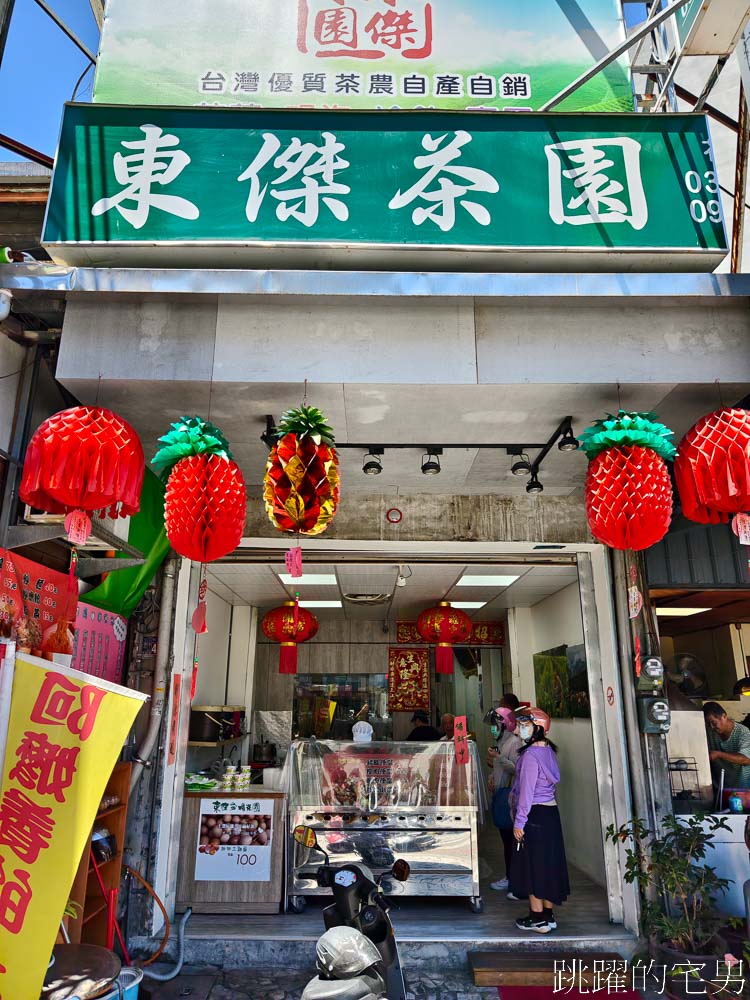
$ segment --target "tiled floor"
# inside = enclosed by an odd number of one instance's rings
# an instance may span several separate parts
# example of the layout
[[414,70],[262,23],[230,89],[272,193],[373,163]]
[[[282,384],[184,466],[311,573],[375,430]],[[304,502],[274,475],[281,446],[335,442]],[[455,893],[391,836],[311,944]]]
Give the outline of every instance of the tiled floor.
[[[260,973],[256,970],[224,970],[226,971],[207,975],[204,969],[196,974],[190,971],[167,984],[158,984],[146,980],[140,995],[146,1000],[145,990],[150,991],[150,1000],[177,1000],[182,997],[191,1000],[299,1000],[309,975],[281,973],[272,976],[266,971]],[[421,974],[418,981],[408,983],[407,1000],[497,1000],[497,990],[493,988],[480,988],[473,986],[467,972],[462,974],[454,972],[443,975],[436,973],[428,975]]]
[[[455,898],[393,898],[391,914],[398,939],[405,941],[492,941],[500,938],[521,939],[525,933],[515,928],[515,918],[526,913],[526,904],[508,901],[505,894],[492,891],[488,885],[503,871],[501,841],[493,827],[485,827],[480,840],[480,886],[485,909],[482,914],[470,913],[467,900]],[[287,913],[272,916],[193,914],[187,926],[187,937],[191,939],[213,937],[223,940],[273,938],[278,941],[292,940],[313,941],[322,933],[322,907],[330,903],[330,898],[309,897],[306,911],[302,914]],[[616,938],[624,936],[622,927],[610,924],[606,891],[580,871],[570,868],[571,894],[569,901],[557,911],[558,929],[555,938],[564,940],[585,935]]]
[[[331,900],[311,899],[304,915],[290,913],[273,916],[193,914],[187,926],[187,952],[204,956],[193,960],[224,962],[228,969],[188,968],[176,979],[166,985],[143,980],[152,1000],[299,1000],[305,985],[313,974],[312,961],[293,971],[290,951],[298,941],[311,956],[313,943],[323,931],[322,907]],[[483,838],[480,880],[485,906],[483,914],[470,913],[466,900],[406,898],[396,901],[391,913],[398,940],[405,943],[404,965],[410,1000],[497,1000],[497,990],[473,987],[464,954],[477,944],[484,949],[494,941],[504,941],[506,947],[520,944],[525,935],[514,926],[515,917],[526,913],[526,903],[508,901],[503,893],[493,892],[488,885],[501,869],[499,837],[492,830]],[[572,890],[569,902],[558,911],[558,931],[547,939],[558,951],[572,946],[583,937],[604,941],[615,951],[627,946],[628,936],[620,926],[610,924],[605,891],[575,869],[570,870]],[[246,941],[272,940],[290,960],[288,965],[278,964],[260,969],[257,963],[241,969],[231,967],[242,963],[231,960]],[[458,967],[440,968],[437,962],[419,958],[420,943],[449,942],[462,951]],[[533,945],[540,946],[540,936],[534,936]]]

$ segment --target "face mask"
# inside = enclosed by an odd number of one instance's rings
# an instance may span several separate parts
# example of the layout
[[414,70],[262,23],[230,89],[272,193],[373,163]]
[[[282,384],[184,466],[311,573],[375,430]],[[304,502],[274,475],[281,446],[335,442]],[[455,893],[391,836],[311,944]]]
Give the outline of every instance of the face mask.
[[498,726],[497,725],[493,725],[492,727],[491,725],[491,734],[493,738],[497,738],[500,734],[500,731]]
[[523,724],[519,726],[519,734],[522,740],[528,742],[533,737],[534,729],[533,725],[529,724]]

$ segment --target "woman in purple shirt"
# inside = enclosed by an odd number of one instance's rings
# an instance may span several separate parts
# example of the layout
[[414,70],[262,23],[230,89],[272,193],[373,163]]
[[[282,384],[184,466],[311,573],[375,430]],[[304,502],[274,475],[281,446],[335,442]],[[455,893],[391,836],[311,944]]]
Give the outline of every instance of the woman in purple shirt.
[[550,727],[550,718],[544,711],[534,707],[516,712],[517,732],[525,744],[519,754],[511,796],[511,809],[514,819],[514,835],[517,845],[512,861],[510,883],[512,896],[529,898],[530,914],[515,921],[518,928],[544,934],[557,929],[553,906],[563,904],[570,891],[563,836],[555,792],[560,777],[555,745],[546,737]]

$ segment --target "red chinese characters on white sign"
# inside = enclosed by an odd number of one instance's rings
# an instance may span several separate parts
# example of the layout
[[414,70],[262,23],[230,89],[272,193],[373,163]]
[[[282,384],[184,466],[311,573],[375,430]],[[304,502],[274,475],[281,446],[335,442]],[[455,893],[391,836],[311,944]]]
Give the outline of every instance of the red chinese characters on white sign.
[[424,0],[299,0],[298,21],[298,48],[303,54],[312,53],[319,58],[347,56],[353,58],[374,60],[396,54],[413,61],[431,57],[433,40],[432,5]]

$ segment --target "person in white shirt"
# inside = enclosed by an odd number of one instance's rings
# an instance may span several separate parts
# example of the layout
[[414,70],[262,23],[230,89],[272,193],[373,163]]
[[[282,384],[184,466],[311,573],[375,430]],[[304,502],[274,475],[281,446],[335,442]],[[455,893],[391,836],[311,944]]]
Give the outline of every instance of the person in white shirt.
[[446,713],[441,716],[441,727],[444,735],[440,738],[442,742],[448,742],[454,740],[454,730],[455,718],[453,714]]

